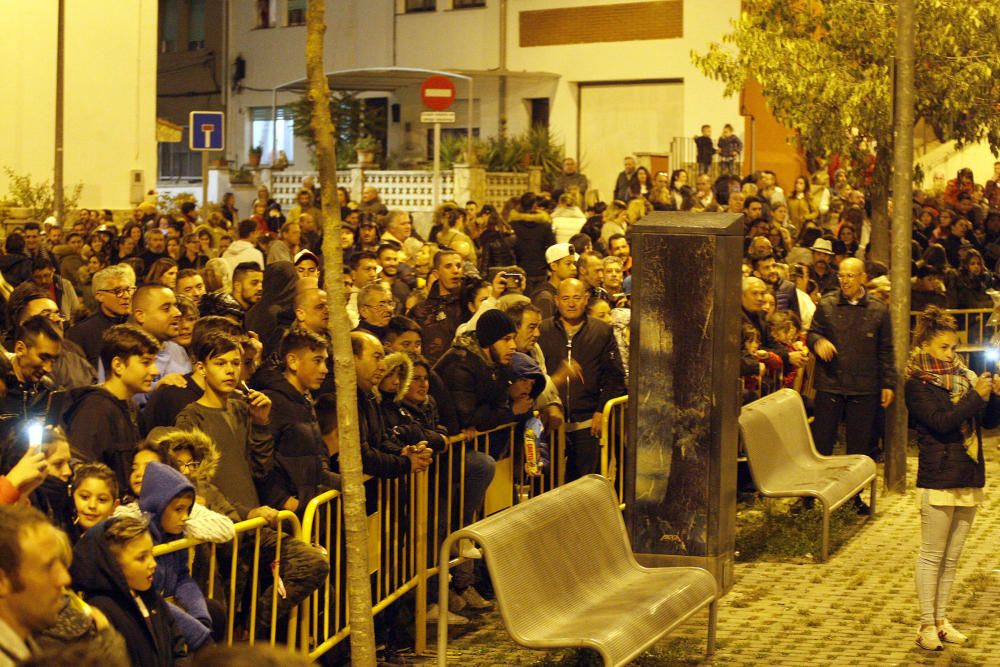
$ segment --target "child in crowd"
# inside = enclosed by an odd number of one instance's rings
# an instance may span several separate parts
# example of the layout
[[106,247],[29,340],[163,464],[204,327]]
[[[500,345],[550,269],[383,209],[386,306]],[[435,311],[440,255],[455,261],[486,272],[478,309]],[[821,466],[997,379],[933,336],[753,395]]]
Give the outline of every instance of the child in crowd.
[[740,159],[740,155],[743,150],[743,145],[741,140],[734,134],[732,125],[728,124],[724,125],[722,133],[718,141],[718,150],[720,165],[723,174],[734,173],[734,166]]
[[101,610],[124,638],[131,664],[147,667],[169,667],[186,655],[187,651],[164,601],[153,584],[157,564],[153,554],[154,543],[147,521],[132,517],[115,517],[99,523],[86,533],[74,548],[74,558],[70,570],[74,587],[84,596],[89,604]]
[[75,540],[102,521],[110,517],[119,503],[118,496],[119,489],[115,473],[107,466],[101,463],[85,463],[77,466],[74,472],[70,488],[75,511],[74,530],[69,534]]
[[780,357],[775,353],[760,349],[760,335],[756,328],[748,323],[744,323],[742,329],[741,379],[743,383],[744,404],[756,398],[761,390],[761,383],[766,372],[780,370],[783,365]]
[[[800,320],[796,314],[790,311],[778,311],[773,313],[768,317],[768,321],[771,337],[790,352],[806,352],[805,334],[801,330]],[[783,377],[783,386],[787,388],[794,388],[800,369],[790,364]]]
[[115,472],[119,489],[127,488],[134,452],[141,439],[136,408],[132,400],[135,395],[148,393],[158,372],[155,359],[161,345],[155,337],[134,325],[124,324],[111,327],[103,334],[100,356],[104,368],[109,370],[103,385],[85,387],[71,391],[71,404],[63,418],[67,433],[75,451],[86,461],[105,463]]
[[706,174],[710,172],[713,157],[716,152],[711,136],[712,132],[710,124],[701,126],[701,135],[694,138],[696,146],[698,170],[698,174]]

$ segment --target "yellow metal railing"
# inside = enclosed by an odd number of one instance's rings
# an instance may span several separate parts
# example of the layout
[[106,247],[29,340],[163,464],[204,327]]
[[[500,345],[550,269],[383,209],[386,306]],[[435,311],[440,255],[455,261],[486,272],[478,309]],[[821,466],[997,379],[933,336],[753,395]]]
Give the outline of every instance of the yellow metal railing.
[[[252,646],[256,639],[256,616],[261,569],[260,564],[261,530],[270,526],[266,520],[258,517],[234,524],[235,534],[233,541],[229,543],[232,547],[228,585],[226,644],[233,645],[237,604],[236,592],[239,567],[239,549],[241,538],[249,533],[254,534],[253,559],[250,586],[250,603],[248,640]],[[284,510],[278,513],[277,542],[276,553],[280,554],[282,539],[300,539],[302,533],[299,521],[293,512]],[[157,557],[184,550],[189,550],[189,562],[195,562],[194,549],[204,542],[186,538],[155,546],[152,554]],[[210,547],[208,578],[205,594],[208,599],[214,599],[218,566],[217,551],[218,544],[212,543]],[[279,586],[273,585],[271,605],[269,644],[273,646],[277,640]],[[288,621],[288,646],[295,646],[298,610],[293,608]],[[280,576],[280,558],[275,558],[273,577],[277,581]],[[290,528],[290,534],[285,536],[283,528]]]
[[[561,485],[565,478],[566,437],[563,428],[549,434],[549,460],[537,476],[528,474],[525,467],[523,442],[516,424],[505,424],[488,432],[452,436],[427,471],[396,479],[366,478],[369,542],[368,546],[374,615],[379,613],[411,591],[415,592],[416,651],[426,651],[427,581],[439,572],[438,547],[445,536],[463,526],[467,452],[474,451],[496,454],[497,468],[482,508],[472,515],[474,521]],[[300,527],[295,515],[284,510],[279,517],[293,529],[283,539],[301,539],[326,551],[330,570],[324,585],[313,592],[289,617],[288,645],[316,660],[351,634],[347,602],[346,558],[342,496],[339,491],[328,491],[308,501]],[[613,480],[620,498],[624,502],[624,464],[627,455],[626,438],[627,396],[609,401],[604,409],[601,433],[601,473]],[[261,518],[236,524],[228,591],[227,642],[233,643],[239,544],[242,535],[255,532],[251,585],[250,642],[254,637],[260,566],[260,530],[268,524]],[[201,542],[185,539],[156,547],[154,556],[197,547]],[[217,571],[216,547],[210,544],[207,598],[215,594]],[[276,643],[277,593],[276,585],[271,612],[271,644]],[[451,566],[463,561],[460,556],[453,556]]]
[[[981,352],[985,350],[996,329],[996,325],[991,325],[989,321],[995,311],[990,308],[985,309],[946,309],[946,313],[952,315],[956,320],[960,345],[958,349],[960,353],[970,353]],[[910,325],[911,331],[915,328],[916,318],[920,313],[919,311],[910,311]]]

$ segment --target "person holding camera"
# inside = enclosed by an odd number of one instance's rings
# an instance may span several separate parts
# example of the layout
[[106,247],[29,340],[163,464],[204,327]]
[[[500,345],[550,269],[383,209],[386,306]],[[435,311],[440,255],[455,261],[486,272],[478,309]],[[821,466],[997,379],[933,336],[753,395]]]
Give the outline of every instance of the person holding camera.
[[964,365],[957,353],[959,338],[955,319],[935,306],[930,306],[917,316],[913,352],[906,369],[905,397],[911,420],[915,426],[919,448],[919,460],[916,484],[921,516],[921,545],[916,568],[916,583],[921,617],[916,643],[926,650],[942,650],[942,643],[963,644],[967,637],[951,625],[946,614],[959,557],[977,511],[984,498],[985,473],[982,428],[993,428],[1000,424],[1000,378],[987,371],[978,376]]

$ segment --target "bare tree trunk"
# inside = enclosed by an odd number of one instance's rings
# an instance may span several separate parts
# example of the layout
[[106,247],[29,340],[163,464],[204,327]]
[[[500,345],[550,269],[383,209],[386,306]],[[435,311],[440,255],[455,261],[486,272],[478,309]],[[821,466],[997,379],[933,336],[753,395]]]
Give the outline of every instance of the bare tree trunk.
[[330,93],[324,67],[325,0],[309,0],[307,18],[306,63],[310,99],[313,111],[311,120],[322,195],[322,217],[325,288],[330,308],[329,331],[333,347],[340,449],[339,455],[343,494],[343,508],[347,556],[347,575],[352,665],[356,667],[372,667],[376,662],[368,558],[367,526],[356,391],[356,374],[350,338],[351,325],[347,314],[339,230],[341,222],[336,191],[336,152],[330,110]]
[[875,260],[888,264],[890,255],[889,242],[889,219],[888,210],[889,188],[891,176],[891,161],[892,153],[889,147],[878,146],[871,188],[871,202],[872,206],[871,227],[871,251],[865,256],[870,260]]
[[[910,241],[912,234],[912,216],[914,100],[914,0],[899,0],[897,7],[896,46],[894,173],[894,205],[892,225],[892,244],[891,283],[893,287],[890,308],[893,330],[894,360],[898,372],[905,367],[909,351],[910,271]],[[906,449],[908,442],[908,419],[904,393],[905,379],[900,372],[893,403],[887,412],[885,446],[885,487],[890,491],[903,492],[906,487]]]

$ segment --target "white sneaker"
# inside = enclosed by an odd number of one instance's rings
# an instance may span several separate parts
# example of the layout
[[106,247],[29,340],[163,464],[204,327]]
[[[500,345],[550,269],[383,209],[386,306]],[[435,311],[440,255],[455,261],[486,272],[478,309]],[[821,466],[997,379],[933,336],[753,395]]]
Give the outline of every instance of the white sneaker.
[[947,619],[945,619],[942,624],[937,626],[937,633],[940,640],[945,643],[956,644],[963,644],[967,641],[968,637],[953,627]]
[[[440,614],[440,608],[438,604],[433,604],[428,608],[427,619],[427,623],[434,623],[438,622]],[[460,625],[468,623],[468,619],[458,614],[448,611],[447,622],[450,625]]]
[[466,590],[461,593],[461,597],[470,608],[478,610],[493,608],[493,604],[491,601],[484,599],[481,595],[473,586],[469,586]]
[[482,558],[482,554],[481,550],[474,546],[473,543],[468,540],[461,540],[459,547],[459,554],[462,558],[469,559],[473,559],[477,560]]
[[937,632],[937,628],[931,626],[918,631],[916,643],[921,649],[937,651],[943,650],[943,646]]

